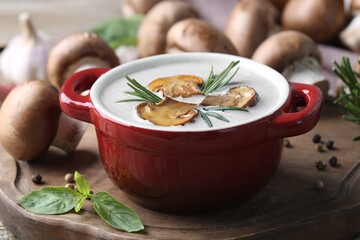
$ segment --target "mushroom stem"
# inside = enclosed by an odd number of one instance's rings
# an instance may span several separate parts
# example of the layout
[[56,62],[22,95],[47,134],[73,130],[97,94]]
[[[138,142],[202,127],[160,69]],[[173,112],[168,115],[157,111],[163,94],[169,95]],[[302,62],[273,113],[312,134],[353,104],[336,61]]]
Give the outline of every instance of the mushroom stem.
[[360,30],[359,32],[360,24],[360,15],[356,15],[345,29],[340,32],[339,36],[342,43],[352,50],[356,52],[360,52]]
[[82,59],[75,64],[74,65],[74,73],[83,70],[93,68],[108,68],[109,66],[109,65],[106,61],[99,59],[95,57],[87,57]]
[[293,64],[287,67],[283,70],[282,75],[290,82],[294,82],[314,85],[320,88],[324,95],[328,95],[329,87],[329,83],[321,71],[321,66],[318,60],[313,57],[307,57],[302,60],[294,62]]
[[59,119],[59,123],[56,135],[51,145],[55,146],[63,150],[67,153],[70,154],[74,152],[80,141],[88,125],[87,123],[79,121],[70,117],[63,113],[62,112]]
[[[70,154],[75,151],[88,125],[87,123],[72,118],[63,113],[62,112],[59,119],[59,123],[56,135],[51,145],[59,148],[63,150],[67,153]],[[100,59],[93,57],[87,57],[80,60],[72,66],[72,69],[68,72],[72,74],[82,70],[93,68],[104,67],[108,67],[108,64],[104,61]],[[79,94],[86,95],[90,91],[86,90]]]

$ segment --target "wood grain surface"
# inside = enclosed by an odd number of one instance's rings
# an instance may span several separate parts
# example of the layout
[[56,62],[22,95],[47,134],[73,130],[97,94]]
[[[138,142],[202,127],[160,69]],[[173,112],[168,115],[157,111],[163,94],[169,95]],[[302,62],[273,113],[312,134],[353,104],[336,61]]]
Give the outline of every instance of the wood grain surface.
[[[350,141],[355,134],[359,134],[359,126],[341,119],[342,109],[326,103],[320,122],[314,130],[301,136],[290,138],[293,148],[284,148],[282,162],[273,180],[250,201],[233,208],[221,211],[198,215],[174,215],[156,212],[145,209],[130,200],[109,181],[103,169],[99,158],[94,128],[90,125],[76,152],[69,156],[54,148],[50,149],[47,153],[36,161],[31,163],[15,161],[0,148],[0,218],[8,229],[21,239],[217,239],[352,239],[360,230],[360,178],[360,159],[359,142]],[[88,178],[94,192],[105,190],[134,209],[141,217],[145,226],[145,231],[131,234],[115,230],[99,219],[90,205],[86,204],[85,209],[78,214],[72,213],[54,216],[39,215],[27,212],[20,207],[16,201],[22,195],[41,187],[32,183],[31,175],[37,173],[42,175],[46,185],[65,185],[64,174],[77,170]],[[317,153],[311,140],[315,133],[320,134],[324,140],[334,140],[336,149]],[[335,168],[328,165],[324,171],[316,170],[315,161],[327,161],[333,154],[338,157],[340,166]],[[316,190],[313,184],[320,179],[326,184],[323,190]]]

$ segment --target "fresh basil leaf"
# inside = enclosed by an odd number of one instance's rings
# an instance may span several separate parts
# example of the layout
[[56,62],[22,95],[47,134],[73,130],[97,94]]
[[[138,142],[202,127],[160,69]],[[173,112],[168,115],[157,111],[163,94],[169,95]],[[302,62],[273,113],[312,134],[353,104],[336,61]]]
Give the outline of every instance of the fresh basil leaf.
[[89,196],[90,192],[90,187],[87,180],[78,172],[76,170],[74,176],[76,184],[79,192],[85,196]]
[[73,209],[81,195],[75,191],[71,189],[64,187],[45,187],[41,189],[33,191],[30,193],[21,197],[19,200],[19,202],[23,208],[31,212],[43,214],[60,214],[65,213]]
[[122,45],[132,46],[136,46],[136,38],[138,30],[142,20],[143,20],[143,16],[138,16],[130,18],[120,18],[110,19],[105,21],[94,27],[91,31],[95,33],[105,40],[113,49],[115,49]]
[[81,196],[77,201],[74,208],[75,210],[75,212],[79,212],[81,209],[84,203],[84,201],[88,198],[85,196]]
[[92,195],[91,198],[94,208],[98,215],[110,225],[115,228],[128,232],[133,232],[138,231],[144,229],[144,227],[138,215],[131,209],[122,203],[118,201],[113,197],[105,192],[99,192]]

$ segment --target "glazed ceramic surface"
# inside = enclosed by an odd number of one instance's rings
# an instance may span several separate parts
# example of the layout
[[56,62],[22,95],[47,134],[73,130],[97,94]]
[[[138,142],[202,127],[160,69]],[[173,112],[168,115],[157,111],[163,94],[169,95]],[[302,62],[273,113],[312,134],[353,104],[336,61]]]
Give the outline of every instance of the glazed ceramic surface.
[[[130,196],[135,202],[152,209],[173,212],[190,212],[220,208],[238,203],[251,197],[269,181],[274,174],[280,162],[283,138],[302,134],[312,129],[319,119],[322,105],[322,95],[318,88],[310,85],[296,84],[291,85],[277,72],[267,67],[237,56],[209,53],[186,53],[182,54],[161,55],[139,60],[111,69],[90,69],[75,74],[65,82],[60,94],[61,107],[65,113],[77,119],[94,124],[97,134],[99,150],[105,170],[112,181]],[[132,122],[118,116],[105,107],[102,94],[113,81],[123,81],[124,74],[134,74],[143,70],[151,71],[165,65],[187,63],[218,63],[227,64],[234,60],[240,60],[241,71],[237,74],[247,74],[260,77],[272,82],[276,96],[272,96],[275,100],[268,109],[241,123],[233,123],[227,126],[219,125],[213,128],[184,128],[154,127]],[[299,105],[305,106],[299,112],[288,112],[291,108]],[[91,87],[90,94],[84,97],[79,93]],[[130,110],[126,110],[127,114],[132,114]],[[197,70],[191,74],[198,75]]]

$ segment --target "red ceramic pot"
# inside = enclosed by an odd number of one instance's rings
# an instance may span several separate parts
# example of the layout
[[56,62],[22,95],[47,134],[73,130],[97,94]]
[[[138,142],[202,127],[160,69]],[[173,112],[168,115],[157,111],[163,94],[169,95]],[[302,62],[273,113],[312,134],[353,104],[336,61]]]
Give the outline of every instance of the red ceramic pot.
[[[95,126],[101,158],[109,178],[131,198],[142,206],[152,209],[171,212],[198,211],[222,207],[238,203],[252,196],[272,178],[281,160],[283,138],[302,134],[312,129],[318,121],[322,104],[322,95],[319,89],[315,86],[294,83],[290,85],[279,73],[265,66],[240,57],[213,53],[189,53],[162,55],[143,59],[111,69],[89,69],[75,74],[67,80],[61,90],[60,99],[62,110],[71,117],[91,123]],[[247,72],[251,75],[264,77],[276,85],[278,96],[272,96],[277,100],[272,110],[260,115],[247,122],[226,127],[218,127],[205,129],[177,130],[167,127],[157,129],[150,126],[140,126],[136,123],[126,122],[108,111],[102,104],[101,97],[104,87],[117,79],[123,78],[124,74],[133,74],[141,70],[155,71],[160,66],[173,63],[181,68],[181,63],[190,61],[194,64],[203,61],[228,63],[233,60],[240,60],[241,70],[236,74],[242,74]],[[287,110],[300,103],[305,104],[301,111],[292,113]],[[91,88],[90,94],[83,96],[78,93]]]

